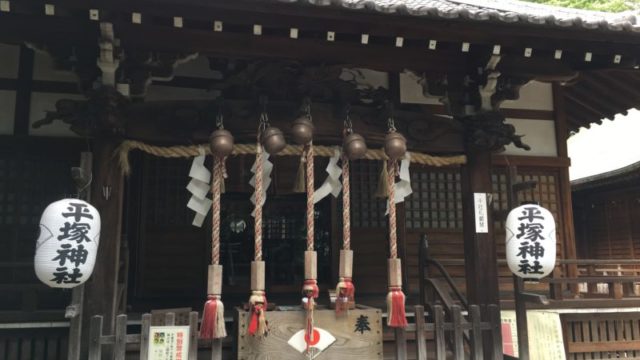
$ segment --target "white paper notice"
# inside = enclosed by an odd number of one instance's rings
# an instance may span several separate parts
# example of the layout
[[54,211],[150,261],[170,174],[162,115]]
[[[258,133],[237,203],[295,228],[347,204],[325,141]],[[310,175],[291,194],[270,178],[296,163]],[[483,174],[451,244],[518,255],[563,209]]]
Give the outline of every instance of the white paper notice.
[[474,193],[474,207],[475,221],[476,233],[488,233],[488,228],[487,193]]
[[189,326],[151,326],[150,329],[149,336],[148,359],[153,360],[188,360],[189,338]]

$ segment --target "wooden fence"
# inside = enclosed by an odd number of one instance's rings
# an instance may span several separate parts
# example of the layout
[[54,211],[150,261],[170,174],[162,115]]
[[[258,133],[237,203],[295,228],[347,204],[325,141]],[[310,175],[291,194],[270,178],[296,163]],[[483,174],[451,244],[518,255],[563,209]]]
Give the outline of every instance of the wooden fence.
[[[410,324],[406,329],[395,329],[395,356],[397,360],[407,360],[409,357],[408,353],[407,340],[409,333],[415,340],[415,358],[419,360],[426,360],[428,352],[427,345],[427,338],[433,338],[435,346],[435,355],[437,360],[444,360],[450,358],[449,353],[456,360],[462,360],[467,359],[469,354],[473,360],[484,360],[484,354],[492,353],[490,360],[502,359],[501,324],[499,307],[495,305],[488,306],[488,318],[482,321],[480,308],[476,305],[469,305],[468,320],[464,317],[460,306],[452,305],[450,319],[445,319],[445,312],[443,307],[439,305],[433,306],[433,322],[426,322],[423,305],[414,306],[415,314],[415,323]],[[490,344],[482,339],[489,335],[491,340]],[[491,347],[487,350],[485,346]]]
[[[94,316],[91,321],[90,329],[89,360],[102,360],[102,355],[103,345],[111,345],[112,358],[116,360],[124,360],[127,349],[127,344],[132,344],[139,345],[139,360],[148,360],[148,351],[150,327],[152,323],[152,314],[144,314],[142,317],[140,334],[127,334],[127,315],[118,315],[116,319],[115,331],[115,335],[106,335],[102,334],[103,324],[103,320],[102,316]],[[190,327],[189,338],[189,347],[188,351],[189,359],[198,359],[198,312],[189,312],[188,325]],[[211,360],[222,360],[222,343],[220,339],[211,341]],[[175,313],[170,312],[165,314],[164,325],[169,326],[175,325]]]

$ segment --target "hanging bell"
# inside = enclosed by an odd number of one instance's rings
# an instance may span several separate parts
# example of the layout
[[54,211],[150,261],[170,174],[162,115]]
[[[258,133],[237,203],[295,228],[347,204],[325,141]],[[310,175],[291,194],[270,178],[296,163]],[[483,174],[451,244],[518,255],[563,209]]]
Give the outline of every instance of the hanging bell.
[[301,145],[305,145],[309,143],[313,139],[314,126],[311,120],[308,116],[301,116],[294,121],[292,125],[292,132],[294,140],[297,144]]
[[225,157],[231,154],[233,150],[234,143],[234,139],[230,132],[224,129],[218,129],[211,133],[209,140],[210,150],[213,155],[221,157]]
[[283,134],[281,130],[277,128],[269,126],[263,132],[261,137],[261,141],[262,145],[269,154],[275,154],[279,152],[285,148],[286,142]]
[[363,158],[367,150],[367,146],[364,138],[360,134],[352,133],[344,138],[343,145],[343,152],[345,153],[349,160],[355,160]]
[[407,149],[406,142],[406,138],[401,134],[397,132],[393,131],[388,133],[385,137],[384,150],[387,156],[392,160],[397,160],[403,157],[406,153]]

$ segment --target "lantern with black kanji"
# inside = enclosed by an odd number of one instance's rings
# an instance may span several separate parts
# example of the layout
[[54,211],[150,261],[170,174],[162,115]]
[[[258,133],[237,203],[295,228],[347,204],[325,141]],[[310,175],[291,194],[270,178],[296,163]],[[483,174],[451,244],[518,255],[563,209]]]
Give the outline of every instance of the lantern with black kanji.
[[34,264],[36,276],[46,285],[56,288],[73,288],[85,282],[91,275],[94,267],[99,241],[101,223],[99,213],[93,206],[86,202],[78,199],[65,199],[49,204],[43,213],[40,222],[40,232],[36,245]]
[[538,280],[550,274],[555,267],[556,249],[556,225],[552,214],[544,207],[534,204],[526,204],[513,209],[508,215],[505,226],[506,236],[506,255],[509,268],[515,275],[525,279]]

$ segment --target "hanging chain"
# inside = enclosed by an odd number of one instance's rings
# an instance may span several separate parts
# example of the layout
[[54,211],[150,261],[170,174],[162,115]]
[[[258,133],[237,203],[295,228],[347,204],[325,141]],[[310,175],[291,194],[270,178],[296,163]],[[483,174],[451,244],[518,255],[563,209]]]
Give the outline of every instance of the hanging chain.
[[349,104],[346,105],[345,114],[345,118],[343,126],[344,126],[344,130],[346,135],[353,133],[353,126],[352,121],[350,117],[350,113],[351,109]]
[[310,121],[312,121],[311,108],[311,101],[309,97],[305,97],[303,100],[303,106],[305,114]]
[[221,130],[222,129],[224,129],[223,118],[223,117],[222,113],[219,112],[216,116],[216,127]]
[[388,132],[391,133],[396,132],[395,122],[394,117],[394,110],[393,103],[389,102],[387,102],[388,117],[387,124],[388,128]]
[[388,130],[388,132],[393,133],[391,132],[396,132],[395,122],[393,117],[394,116],[390,115],[387,122]]

